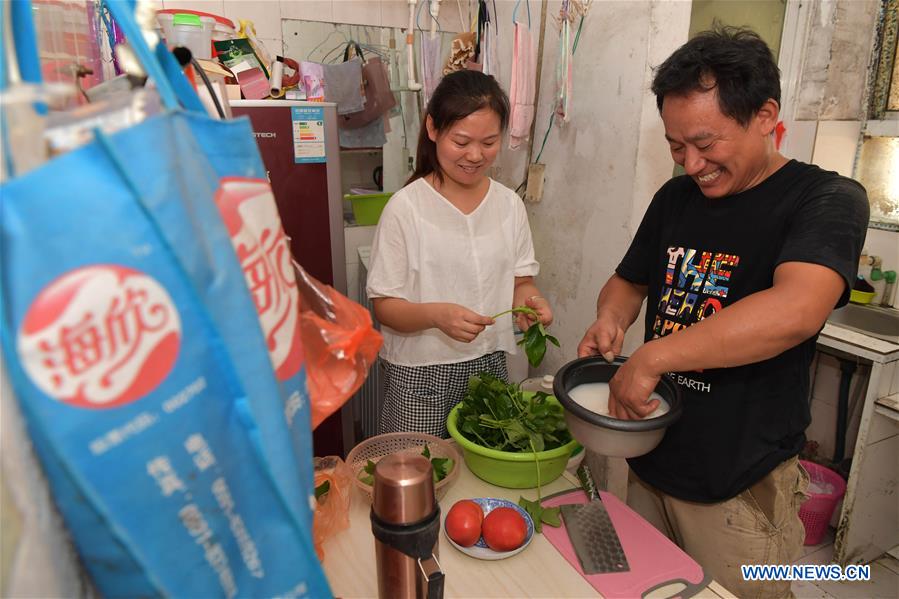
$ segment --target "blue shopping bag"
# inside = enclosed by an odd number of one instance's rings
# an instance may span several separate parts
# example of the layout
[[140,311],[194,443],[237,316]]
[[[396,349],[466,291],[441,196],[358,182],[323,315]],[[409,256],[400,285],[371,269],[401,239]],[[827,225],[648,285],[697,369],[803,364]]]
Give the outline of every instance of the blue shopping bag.
[[[171,112],[67,154],[3,186],[0,272],[3,347],[19,400],[58,503],[86,565],[101,591],[109,596],[325,596],[330,594],[311,544],[311,446],[307,424],[303,435],[291,435],[257,311],[230,236],[212,201],[219,186],[203,173],[218,176],[201,154],[183,154],[195,140],[188,134],[167,153],[155,144],[155,133],[180,134],[184,116]],[[170,109],[175,95],[144,52],[143,60]],[[119,22],[129,25],[127,6],[110,4]],[[307,452],[291,451],[291,442],[305,437]],[[295,425],[309,414],[301,404],[293,414]],[[144,139],[144,152],[130,153],[130,148]],[[243,346],[234,347],[235,331],[242,331]],[[139,46],[139,33],[126,32],[133,45]],[[293,375],[302,383],[301,356]],[[148,178],[135,176],[134,162]],[[220,327],[226,309],[229,327]],[[207,203],[187,201],[206,197]]]
[[[301,515],[311,523],[312,512],[306,508],[313,494],[311,461],[310,403],[306,385],[306,370],[300,335],[300,299],[288,241],[281,225],[273,193],[247,118],[226,121],[209,118],[190,87],[172,91],[179,98],[188,97],[194,109],[171,113],[147,125],[110,138],[107,147],[121,173],[137,187],[147,209],[162,221],[179,223],[162,231],[194,280],[201,282],[200,293],[229,348],[251,398],[267,404],[260,418],[270,419],[271,428],[280,430],[286,420],[293,453],[274,452],[284,463],[282,468],[300,471],[306,496],[299,499]],[[145,161],[130,158],[145,154],[147,146],[175,148],[163,168],[148,168]],[[267,352],[276,376],[277,389],[265,388],[253,375],[261,369]],[[261,327],[249,328],[232,318],[235,311],[244,312],[250,300],[257,311]],[[134,49],[144,63],[154,61],[147,47],[138,44]],[[174,82],[184,82],[179,72],[178,77],[168,76]],[[229,244],[235,252],[225,251]]]

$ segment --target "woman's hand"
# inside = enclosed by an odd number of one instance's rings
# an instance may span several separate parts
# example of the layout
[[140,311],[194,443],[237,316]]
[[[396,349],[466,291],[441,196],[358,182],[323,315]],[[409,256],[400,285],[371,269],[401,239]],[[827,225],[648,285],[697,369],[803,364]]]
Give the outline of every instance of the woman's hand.
[[450,303],[436,303],[431,305],[433,312],[433,324],[446,335],[457,341],[468,343],[472,341],[488,326],[494,324],[494,320],[490,317],[481,315],[461,305]]
[[[526,299],[524,305],[536,311],[540,322],[545,326],[549,326],[553,321],[553,316],[551,308],[548,301],[541,296],[535,295]],[[526,331],[537,320],[531,315],[520,313],[515,313],[517,327],[522,331]]]

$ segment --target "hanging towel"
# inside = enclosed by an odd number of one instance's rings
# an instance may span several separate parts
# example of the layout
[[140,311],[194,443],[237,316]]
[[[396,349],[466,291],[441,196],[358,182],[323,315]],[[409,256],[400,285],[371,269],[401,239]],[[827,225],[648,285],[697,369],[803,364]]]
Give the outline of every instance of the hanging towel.
[[324,99],[328,102],[333,102],[337,104],[337,114],[343,115],[361,111],[364,107],[364,100],[362,94],[362,59],[357,56],[346,62],[334,64],[323,64],[324,90]]
[[420,71],[422,80],[423,88],[422,92],[424,105],[427,106],[430,98],[443,76],[441,70],[442,64],[441,50],[442,38],[438,35],[432,36],[423,32],[420,36]]
[[511,116],[510,121],[510,148],[514,150],[519,148],[523,143],[527,142],[535,110],[534,101],[535,97],[536,55],[531,32],[526,26],[516,22],[514,28],[514,38],[510,93]]

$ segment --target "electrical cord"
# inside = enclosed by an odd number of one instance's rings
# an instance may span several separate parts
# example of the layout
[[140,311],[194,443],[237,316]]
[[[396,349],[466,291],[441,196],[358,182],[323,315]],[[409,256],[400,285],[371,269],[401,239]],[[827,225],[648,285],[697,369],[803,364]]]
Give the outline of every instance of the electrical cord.
[[195,70],[200,76],[203,81],[205,86],[209,92],[216,109],[221,119],[226,119],[226,115],[219,101],[218,96],[215,91],[208,76],[204,70],[193,56],[191,56],[190,61]]

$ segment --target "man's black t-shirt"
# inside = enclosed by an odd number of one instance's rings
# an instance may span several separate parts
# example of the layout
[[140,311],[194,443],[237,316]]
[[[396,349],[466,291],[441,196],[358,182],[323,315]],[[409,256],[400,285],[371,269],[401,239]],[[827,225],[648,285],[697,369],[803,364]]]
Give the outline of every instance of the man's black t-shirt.
[[[665,336],[705,318],[749,295],[772,287],[775,268],[783,262],[799,261],[824,265],[839,273],[848,285],[838,305],[844,305],[855,279],[868,220],[868,204],[864,188],[855,181],[798,161],[790,161],[760,184],[739,194],[717,199],[706,198],[687,175],[669,180],[656,194],[625,257],[615,272],[630,282],[648,286],[645,341]],[[808,402],[809,372],[817,335],[771,359],[738,367],[668,374],[682,389],[686,407],[680,420],[668,429],[658,448],[646,455],[628,462],[641,479],[672,496],[691,501],[716,502],[734,497],[801,450],[810,418]],[[777,309],[787,317],[792,308],[788,301]]]

